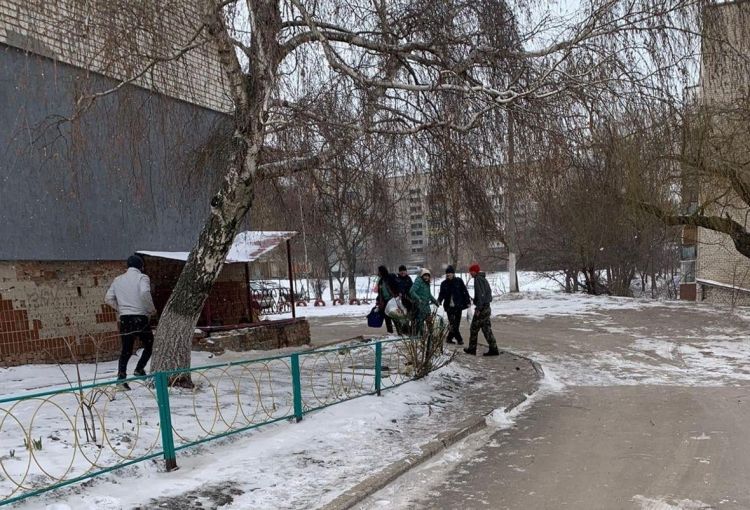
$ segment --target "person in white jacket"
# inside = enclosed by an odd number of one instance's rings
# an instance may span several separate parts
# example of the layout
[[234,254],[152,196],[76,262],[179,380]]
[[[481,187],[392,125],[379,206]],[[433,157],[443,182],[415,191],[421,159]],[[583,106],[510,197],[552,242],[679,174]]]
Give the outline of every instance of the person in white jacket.
[[[127,260],[128,269],[124,274],[117,276],[108,290],[105,297],[105,302],[117,311],[119,318],[119,326],[122,348],[119,360],[117,379],[123,379],[127,378],[127,366],[129,359],[132,355],[136,338],[139,338],[143,347],[143,352],[132,374],[139,376],[146,375],[145,367],[151,356],[154,338],[150,325],[150,317],[156,313],[152,298],[149,277],[143,274],[144,262],[139,255],[132,255]],[[127,383],[123,383],[124,388],[129,389]]]

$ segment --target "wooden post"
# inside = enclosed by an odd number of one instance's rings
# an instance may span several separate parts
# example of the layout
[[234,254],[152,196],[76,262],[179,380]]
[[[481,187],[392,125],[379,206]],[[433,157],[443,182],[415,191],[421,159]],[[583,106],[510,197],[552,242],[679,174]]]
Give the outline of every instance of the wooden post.
[[249,262],[245,262],[245,279],[247,298],[247,313],[248,319],[251,323],[254,322],[252,303],[252,296],[251,289],[249,283]]
[[291,251],[290,240],[287,239],[286,242],[287,255],[288,269],[288,273],[290,285],[290,300],[291,306],[292,318],[296,318],[295,300],[294,293],[294,277],[292,265]]

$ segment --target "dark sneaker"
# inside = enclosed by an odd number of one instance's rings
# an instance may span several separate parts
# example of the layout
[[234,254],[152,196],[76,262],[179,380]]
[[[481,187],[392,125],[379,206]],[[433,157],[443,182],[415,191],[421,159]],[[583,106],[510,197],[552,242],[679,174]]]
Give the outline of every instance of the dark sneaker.
[[472,355],[476,355],[476,348],[464,348],[463,351],[467,354]]
[[134,376],[145,376],[147,375],[145,371],[146,370],[141,370],[137,369],[133,371]]
[[449,344],[453,344],[457,343],[452,339],[448,339],[450,340],[446,340],[446,343]]
[[464,345],[464,341],[462,340],[460,340],[456,342],[458,343],[456,344],[460,345]]
[[130,391],[131,389],[131,388],[127,382],[122,382],[117,384],[118,389],[126,391]]
[[495,349],[491,349],[483,354],[483,356],[487,357],[488,356],[499,356],[499,351],[496,347]]

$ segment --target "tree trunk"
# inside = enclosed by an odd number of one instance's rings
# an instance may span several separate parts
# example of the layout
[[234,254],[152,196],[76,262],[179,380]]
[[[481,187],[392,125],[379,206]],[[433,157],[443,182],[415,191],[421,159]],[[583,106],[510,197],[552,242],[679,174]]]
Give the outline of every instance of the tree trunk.
[[345,298],[345,288],[344,286],[345,278],[342,274],[341,269],[341,265],[339,262],[339,269],[337,279],[339,286],[338,298],[343,305]]
[[357,248],[352,248],[349,253],[345,254],[345,258],[347,267],[347,273],[346,277],[348,290],[348,297],[350,301],[357,298],[356,283],[356,270],[357,258],[354,253]]
[[[190,361],[193,333],[206,299],[223,266],[225,258],[232,244],[240,222],[250,207],[253,189],[252,175],[257,159],[257,146],[251,148],[243,141],[237,141],[229,163],[229,169],[221,189],[211,200],[211,212],[193,249],[160,318],[154,341],[154,353],[151,365],[151,371],[170,371],[190,367]],[[189,374],[172,377],[174,384],[191,385]]]
[[506,180],[505,198],[506,226],[506,243],[509,254],[508,264],[509,278],[509,291],[512,293],[518,293],[519,289],[516,264],[517,252],[517,237],[515,215],[516,211],[515,204],[516,197],[514,191],[515,182],[514,180],[515,172],[514,163],[515,155],[514,132],[514,120],[512,112],[508,112],[508,124],[507,128],[508,138],[508,147],[507,151],[508,163],[508,177]]
[[331,268],[328,268],[329,291],[330,296],[330,300],[332,304],[335,299],[334,287],[333,282],[333,273]]
[[598,295],[598,288],[599,284],[598,279],[598,274],[594,268],[587,268],[583,271],[586,282],[587,292],[592,295]]
[[[281,19],[278,6],[270,0],[264,0],[264,5],[247,4],[254,14],[250,19],[254,36],[250,59],[254,72],[245,75],[238,60],[235,47],[224,20],[220,3],[216,0],[206,0],[205,8],[207,32],[216,44],[217,55],[228,82],[235,109],[234,113],[235,129],[227,150],[227,169],[221,189],[211,200],[209,216],[166,305],[155,338],[152,371],[167,371],[189,368],[193,333],[206,298],[218,276],[242,220],[251,207],[260,149],[263,145],[268,105],[281,55],[279,44],[275,36],[280,29]],[[171,376],[172,383],[193,386],[188,373]]]
[[349,270],[348,275],[349,298],[351,300],[357,298],[356,285],[356,274]]
[[519,292],[518,278],[517,274],[516,263],[516,254],[512,252],[509,255],[508,267],[509,273],[509,282],[510,292],[516,293]]

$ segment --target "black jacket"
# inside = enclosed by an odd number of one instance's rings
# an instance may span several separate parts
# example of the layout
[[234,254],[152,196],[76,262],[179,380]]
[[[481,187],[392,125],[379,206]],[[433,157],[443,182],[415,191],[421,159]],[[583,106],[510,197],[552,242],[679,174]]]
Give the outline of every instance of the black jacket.
[[492,292],[484,272],[479,272],[474,278],[474,305],[478,308],[482,308],[489,305],[492,300]]
[[[396,275],[391,272],[385,279],[381,278],[378,281],[378,294],[376,302],[380,309],[384,309],[389,299],[396,297],[400,294],[399,287]],[[387,294],[382,291],[387,290]]]
[[398,275],[396,278],[399,290],[402,297],[409,295],[409,291],[414,283],[409,275],[402,276]]
[[470,304],[470,297],[467,289],[462,279],[458,277],[454,277],[451,279],[446,278],[441,284],[438,298],[438,302],[443,304],[445,310],[447,311],[451,308],[450,303],[452,297],[453,303],[453,309],[457,309],[462,310],[468,308]]

